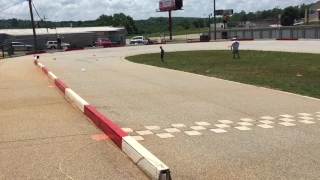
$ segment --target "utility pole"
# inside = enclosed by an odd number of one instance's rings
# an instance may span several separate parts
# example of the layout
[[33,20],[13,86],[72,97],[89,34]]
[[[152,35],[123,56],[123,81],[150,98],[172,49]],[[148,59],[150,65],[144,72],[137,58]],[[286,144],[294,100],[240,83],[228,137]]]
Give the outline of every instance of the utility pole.
[[216,40],[216,5],[215,0],[214,1],[214,13],[213,11],[214,15],[214,40]]
[[212,16],[212,12],[210,15],[209,13],[209,40],[211,40],[211,23],[210,16]]
[[[199,31],[199,37],[200,35],[200,19],[198,19],[198,23]],[[201,17],[200,16],[200,18],[201,18]]]
[[48,27],[46,21],[47,18],[46,18],[44,14],[43,20],[45,24],[47,31],[48,34]]
[[167,11],[169,12],[169,30],[170,40],[172,40],[172,21],[171,10]]
[[33,16],[32,5],[31,6],[32,1],[31,3],[32,0],[28,0],[29,2],[29,6],[30,10],[31,20],[33,31],[34,39],[34,43],[35,51],[37,52],[38,51],[37,42],[36,36],[35,25]]

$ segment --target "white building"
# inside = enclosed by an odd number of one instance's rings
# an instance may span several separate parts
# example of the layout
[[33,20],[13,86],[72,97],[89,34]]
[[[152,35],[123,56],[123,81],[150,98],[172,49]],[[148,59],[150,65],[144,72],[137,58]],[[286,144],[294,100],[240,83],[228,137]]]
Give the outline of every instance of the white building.
[[305,11],[305,22],[312,22],[319,21],[320,19],[320,1],[317,2],[313,4],[309,7],[309,12],[307,8]]
[[[219,29],[223,29],[224,27],[224,23],[216,23],[216,28]],[[210,26],[213,30],[214,27],[214,24],[210,24]],[[225,25],[225,28],[227,28],[227,22]]]

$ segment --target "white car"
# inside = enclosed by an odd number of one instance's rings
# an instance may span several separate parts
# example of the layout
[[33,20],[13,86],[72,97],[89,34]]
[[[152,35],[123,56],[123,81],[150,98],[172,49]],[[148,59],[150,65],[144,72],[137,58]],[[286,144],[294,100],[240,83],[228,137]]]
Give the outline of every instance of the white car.
[[134,45],[137,44],[144,44],[148,43],[148,39],[146,37],[142,36],[137,36],[133,37],[130,41],[130,44]]
[[30,45],[20,42],[12,42],[12,46],[16,52],[17,51],[19,50],[22,51],[30,51],[34,48],[32,47],[34,46]]
[[[47,49],[57,49],[57,41],[47,41],[46,46]],[[70,44],[62,42],[61,45],[63,47],[69,47],[70,45]]]

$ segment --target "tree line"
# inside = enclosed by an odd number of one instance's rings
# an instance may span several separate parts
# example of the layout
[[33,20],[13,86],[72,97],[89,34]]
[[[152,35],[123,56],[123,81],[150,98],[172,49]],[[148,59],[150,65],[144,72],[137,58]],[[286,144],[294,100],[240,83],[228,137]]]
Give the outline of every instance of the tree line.
[[[74,27],[84,27],[107,26],[112,26],[117,27],[121,26],[126,27],[129,34],[142,34],[163,32],[168,31],[168,17],[152,17],[148,19],[144,20],[133,20],[133,18],[123,13],[118,13],[113,15],[102,15],[95,20],[79,21],[63,21],[59,22],[47,21],[45,22],[41,20],[39,24],[41,28],[46,28],[69,27],[72,25]],[[281,13],[281,25],[292,25],[294,20],[294,19],[298,19],[305,18],[305,9],[310,5],[302,4],[298,6],[291,6],[283,9],[276,7],[272,9],[260,11],[252,12],[248,12],[243,11],[234,13],[233,15],[228,17],[228,24],[230,28],[233,24],[238,23],[242,24],[247,21],[267,21],[271,23],[275,23],[278,21],[278,17]],[[198,18],[190,17],[172,17],[172,27],[174,31],[181,31],[190,29],[194,28],[198,28],[209,27],[209,23],[213,24],[213,18],[205,17]],[[32,28],[31,21],[29,20],[20,20],[13,18],[14,19],[0,20],[0,29],[21,28]],[[217,16],[216,21],[218,22],[222,22],[222,18]]]
[[[66,27],[89,27],[104,26],[125,27],[130,34],[139,32],[135,25],[135,22],[132,17],[128,16],[123,13],[116,13],[118,14],[110,15],[104,15],[104,14],[100,16],[96,20],[76,21],[63,21],[59,22],[47,21],[39,20],[41,21],[35,21],[36,27],[37,28],[48,28],[53,29],[51,28]],[[19,29],[32,28],[32,25],[30,20],[21,20],[13,18],[14,19],[0,20],[0,29]]]

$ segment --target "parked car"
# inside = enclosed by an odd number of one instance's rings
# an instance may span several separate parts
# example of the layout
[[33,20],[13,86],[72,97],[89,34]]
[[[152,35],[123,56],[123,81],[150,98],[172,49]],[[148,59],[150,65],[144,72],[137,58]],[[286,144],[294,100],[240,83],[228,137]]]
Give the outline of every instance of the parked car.
[[108,46],[112,45],[112,43],[109,38],[98,38],[96,42],[95,40],[95,44],[94,42],[95,46]]
[[130,41],[130,44],[144,44],[148,43],[148,39],[146,37],[142,36],[137,36],[133,37]]
[[34,46],[20,42],[12,42],[12,44],[13,50],[17,51],[21,50],[19,51],[30,51],[34,48],[32,47]]
[[[57,41],[47,41],[46,46],[47,49],[57,49]],[[61,45],[63,47],[69,47],[70,45],[71,44],[67,43],[62,42]]]

